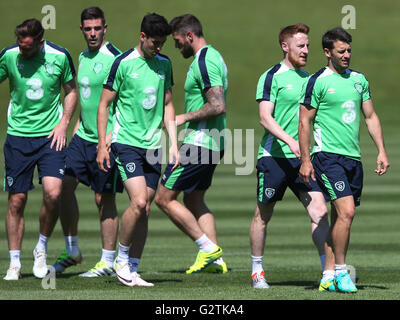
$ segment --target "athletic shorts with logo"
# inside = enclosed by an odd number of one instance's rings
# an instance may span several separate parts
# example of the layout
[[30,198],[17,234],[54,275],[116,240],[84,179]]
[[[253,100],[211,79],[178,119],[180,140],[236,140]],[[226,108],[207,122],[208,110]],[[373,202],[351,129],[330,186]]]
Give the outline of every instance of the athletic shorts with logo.
[[161,174],[161,162],[159,158],[161,154],[160,149],[146,149],[118,143],[111,143],[112,151],[115,156],[115,160],[118,166],[119,171],[123,181],[126,181],[127,179],[139,176],[144,176],[148,187],[156,191],[158,184]]
[[5,170],[4,190],[11,193],[21,193],[26,192],[34,188],[33,180],[34,170],[37,165],[39,182],[40,184],[43,177],[49,176],[58,178],[62,180],[64,176],[65,162],[65,148],[56,152],[56,145],[50,148],[52,139],[46,136],[38,137],[24,137],[9,135],[8,133],[4,146]]
[[302,162],[296,158],[261,157],[257,163],[257,177],[258,181],[257,186],[257,200],[263,203],[269,203],[282,200],[282,199],[288,186],[299,199],[300,191],[308,192],[315,191],[321,192],[320,188],[316,182],[310,179],[310,185],[306,184],[299,176],[299,170]]
[[111,168],[106,172],[101,171],[98,167],[96,159],[97,155],[97,144],[86,140],[75,134],[72,139],[67,148],[66,155],[66,162],[65,175],[71,176],[77,178],[82,183],[91,187],[92,190],[98,193],[108,193],[123,192],[123,184],[119,172],[115,163],[114,155],[110,152],[110,160]]
[[195,190],[206,190],[211,186],[213,174],[217,165],[222,158],[224,153],[223,151],[216,151],[189,144],[183,144],[180,149],[180,165],[173,171],[171,171],[173,164],[169,164],[166,166],[164,174],[161,181],[161,184],[168,189],[183,191],[188,194],[189,194]]
[[341,155],[325,152],[319,152],[314,155],[312,162],[316,178],[323,192],[326,201],[330,201],[347,196],[353,196],[354,198],[355,206],[359,206],[363,185],[363,169],[361,161],[355,160]]

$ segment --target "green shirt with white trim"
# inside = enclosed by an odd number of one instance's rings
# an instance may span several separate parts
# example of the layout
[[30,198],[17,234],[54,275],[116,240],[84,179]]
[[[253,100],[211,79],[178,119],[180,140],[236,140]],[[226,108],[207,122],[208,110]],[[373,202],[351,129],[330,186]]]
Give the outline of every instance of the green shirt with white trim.
[[[299,104],[303,87],[306,83],[308,79],[308,73],[299,68],[298,70],[290,68],[282,62],[272,67],[262,74],[258,81],[256,99],[259,102],[263,100],[274,103],[273,118],[287,134],[289,134],[293,139],[298,140],[299,108]],[[290,149],[286,143],[272,135],[269,131],[265,129],[263,137],[259,146],[258,159],[267,156],[282,158],[295,158],[296,156]]]
[[[204,90],[212,87],[219,86],[223,87],[224,95],[226,101],[226,94],[228,87],[228,71],[225,63],[219,52],[210,45],[202,47],[197,53],[194,60],[190,66],[187,75],[184,87],[185,93],[185,113],[199,110],[207,103],[207,99]],[[190,121],[185,124],[186,133],[184,143],[191,144],[215,151],[220,151],[224,149],[224,130],[226,127],[226,113],[201,121]]]
[[117,92],[115,103],[116,113],[115,123],[112,135],[112,142],[130,145],[136,147],[147,149],[157,149],[161,147],[162,128],[161,126],[164,114],[164,107],[165,91],[172,87],[173,83],[172,74],[172,67],[169,58],[160,54],[148,59],[142,57],[136,49],[130,49],[117,57],[112,66],[109,75],[104,84],[105,86]]
[[0,53],[0,83],[8,77],[10,86],[10,99],[8,110],[8,125],[7,134],[26,137],[48,136],[63,116],[63,109],[60,97],[61,88],[63,84],[73,79],[75,74],[72,58],[66,49],[60,47],[49,41],[45,40],[43,45],[43,49],[36,55],[28,59],[24,58],[20,52],[17,44],[3,49]]
[[311,106],[317,110],[313,121],[315,145],[313,149],[312,154],[320,151],[333,153],[341,155],[357,160],[361,159],[359,136],[360,132],[360,116],[362,104],[366,100],[371,99],[369,84],[364,75],[348,68],[344,74],[340,74],[333,72],[329,67],[324,67],[315,74],[311,76],[303,93],[304,97],[302,104]]
[[[115,57],[122,52],[110,43],[106,42],[99,50],[93,52],[88,50],[86,50],[80,54],[77,81],[79,86],[81,111],[80,116],[80,124],[76,134],[83,139],[96,143],[98,142],[97,123],[97,111],[103,87],[104,80],[107,78],[111,67],[115,59]],[[107,133],[112,130],[114,108],[110,106],[110,112],[107,127]]]

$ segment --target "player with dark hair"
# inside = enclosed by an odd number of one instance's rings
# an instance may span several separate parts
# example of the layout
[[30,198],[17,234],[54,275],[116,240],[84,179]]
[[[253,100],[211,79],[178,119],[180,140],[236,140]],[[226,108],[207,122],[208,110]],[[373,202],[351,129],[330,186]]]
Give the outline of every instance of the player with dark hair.
[[[356,71],[349,69],[351,54],[351,35],[342,28],[335,28],[326,32],[322,39],[324,53],[328,60],[328,65],[311,76],[303,92],[304,98],[301,99],[299,128],[299,141],[301,153],[301,167],[299,172],[302,179],[307,183],[312,184],[316,182],[320,185],[326,200],[331,202],[331,241],[328,242],[334,253],[335,266],[323,273],[320,286],[320,291],[358,292],[348,273],[345,259],[349,243],[351,226],[355,213],[355,207],[359,206],[363,183],[363,170],[361,160],[359,137],[360,131],[360,114],[363,113],[368,131],[378,149],[377,166],[375,172],[380,176],[386,172],[390,164],[386,152],[381,125],[372,103],[369,84],[364,75]],[[310,141],[310,122],[313,122],[315,145],[312,152],[312,161],[309,153]]]
[[129,206],[125,211],[121,219],[121,225],[118,254],[114,267],[119,280],[127,286],[153,286],[153,284],[145,281],[137,274],[137,269],[145,244],[148,228],[148,217],[151,203],[155,194],[161,172],[161,161],[157,161],[160,154],[162,129],[161,125],[163,121],[170,139],[169,157],[171,162],[175,161],[174,168],[179,164],[174,107],[171,88],[173,84],[171,63],[168,57],[159,54],[170,32],[170,27],[164,17],[154,13],[144,16],[139,37],[140,41],[138,45],[118,56],[112,66],[108,77],[105,82],[98,110],[97,122],[99,139],[97,161],[99,168],[104,171],[108,171],[111,165],[106,140],[106,129],[110,103],[114,101],[116,110],[116,118],[112,136],[112,149],[130,201]]
[[[105,173],[98,168],[96,160],[97,152],[97,110],[103,87],[103,83],[108,74],[116,56],[122,52],[105,39],[107,28],[103,11],[96,6],[82,10],[80,27],[88,48],[79,55],[79,66],[77,79],[80,93],[81,112],[74,129],[73,137],[67,149],[65,176],[63,187],[60,218],[64,233],[66,248],[53,266],[58,274],[67,268],[81,262],[82,258],[78,243],[78,230],[79,210],[75,192],[79,182],[91,187],[95,194],[95,202],[99,211],[102,243],[102,255],[100,261],[87,272],[79,275],[85,277],[96,277],[114,274],[113,266],[118,229],[118,215],[115,200],[115,192],[123,192],[123,186],[112,154],[110,154],[112,169]],[[111,133],[114,115],[110,114],[107,126],[107,146],[110,147]],[[110,108],[110,112],[114,113],[114,108]]]
[[[34,188],[32,180],[36,165],[38,169],[39,182],[43,188],[43,202],[39,214],[40,228],[39,240],[33,252],[34,260],[33,273],[35,277],[44,278],[48,271],[46,259],[47,255],[47,244],[57,220],[64,174],[65,158],[66,131],[76,106],[77,96],[75,81],[75,71],[71,57],[67,50],[49,41],[43,39],[44,30],[40,22],[36,19],[28,19],[16,27],[15,32],[17,43],[0,51],[0,82],[8,78],[10,82],[10,92],[11,98],[9,106],[7,136],[4,146],[5,166],[5,189],[9,194],[6,218],[6,226],[10,255],[10,266],[4,280],[18,280],[21,275],[20,251],[24,232],[24,211],[28,196],[28,191]],[[60,99],[61,87],[65,93],[63,106]]]
[[[185,272],[189,274],[201,272],[224,273],[228,271],[226,264],[222,259],[222,250],[217,244],[217,235],[214,215],[207,206],[205,202],[205,193],[211,184],[214,171],[224,152],[224,130],[226,126],[226,94],[228,86],[228,72],[224,61],[220,53],[205,41],[203,36],[202,27],[199,20],[191,14],[175,17],[170,23],[175,46],[181,53],[184,58],[195,57],[189,69],[185,84],[185,113],[176,116],[177,125],[185,124],[186,134],[180,150],[181,158],[181,164],[174,172],[171,164],[166,167],[155,202],[182,231],[186,233],[197,245],[199,249],[195,263]],[[183,204],[177,200],[178,195],[184,191]]]
[[[282,199],[287,188],[291,189],[306,209],[311,219],[311,229],[313,241],[318,251],[323,269],[325,268],[325,242],[329,232],[329,226],[324,198],[317,184],[307,185],[299,178],[298,174],[301,163],[299,159],[300,154],[299,145],[297,139],[299,101],[303,87],[308,79],[308,74],[301,69],[307,63],[309,40],[308,41],[309,26],[299,23],[283,28],[279,34],[279,43],[284,55],[283,60],[262,74],[258,83],[256,97],[259,107],[260,122],[265,131],[259,147],[257,167],[257,205],[250,229],[250,237],[252,261],[252,284],[254,288],[264,289],[268,288],[262,263],[268,224],[272,216],[276,203]],[[327,259],[332,261],[333,255],[329,254]]]

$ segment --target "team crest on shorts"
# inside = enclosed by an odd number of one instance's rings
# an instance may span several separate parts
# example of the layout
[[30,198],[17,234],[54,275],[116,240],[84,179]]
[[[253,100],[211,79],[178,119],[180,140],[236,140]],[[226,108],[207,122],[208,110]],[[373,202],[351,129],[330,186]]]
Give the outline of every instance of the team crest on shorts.
[[265,190],[265,194],[268,198],[272,198],[275,194],[275,189],[271,188],[266,188]]
[[335,187],[338,191],[342,192],[345,188],[345,183],[342,181],[338,181],[335,183]]
[[8,186],[11,187],[13,183],[14,182],[12,177],[8,176],[6,177],[8,178],[6,178]]
[[129,162],[131,163],[126,164],[126,168],[128,172],[133,173],[135,171],[136,167],[135,163],[133,162]]

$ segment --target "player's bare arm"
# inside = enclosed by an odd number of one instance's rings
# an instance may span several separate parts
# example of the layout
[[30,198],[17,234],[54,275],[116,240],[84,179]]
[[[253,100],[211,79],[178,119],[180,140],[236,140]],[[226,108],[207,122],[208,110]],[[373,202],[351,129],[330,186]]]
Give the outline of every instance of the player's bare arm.
[[60,121],[50,134],[48,137],[53,139],[50,148],[53,148],[54,144],[56,146],[56,150],[59,151],[63,149],[66,145],[66,135],[67,129],[74,112],[77,103],[78,95],[76,87],[75,79],[73,79],[63,84],[63,88],[65,93],[63,115]]
[[172,96],[172,92],[171,88],[165,91],[165,97],[164,102],[165,100],[164,115],[164,125],[168,133],[170,142],[169,157],[170,161],[175,163],[173,167],[172,171],[179,165],[180,161],[180,157],[178,148],[177,143],[177,133],[175,109],[173,103]]
[[299,172],[300,177],[309,185],[309,176],[315,181],[314,169],[310,157],[310,136],[311,128],[310,124],[315,115],[316,110],[310,106],[302,105],[301,103],[300,108],[299,127],[298,131],[299,137],[299,142],[301,161],[301,166]]
[[259,114],[260,124],[273,135],[277,138],[286,143],[294,154],[295,154],[297,158],[300,158],[300,151],[298,142],[292,137],[284,131],[281,127],[276,121],[273,116],[273,112],[275,106],[273,102],[264,100],[259,101]]
[[107,170],[104,166],[104,162],[106,162],[106,165],[109,169],[111,167],[110,162],[110,158],[109,153],[107,149],[106,134],[107,126],[109,111],[109,107],[111,103],[114,99],[117,93],[114,90],[104,87],[102,93],[99,104],[97,115],[98,142],[97,156],[96,160],[100,170],[107,172]]
[[176,116],[176,121],[177,125],[181,125],[189,121],[200,121],[220,115],[226,113],[226,108],[224,92],[222,86],[216,86],[212,87],[205,91],[206,99],[207,97],[207,102],[201,109]]
[[386,172],[390,165],[386,152],[384,141],[383,133],[380,121],[378,116],[374,110],[372,100],[368,99],[369,100],[364,101],[362,105],[362,111],[364,115],[368,131],[376,146],[378,150],[377,163],[377,168],[373,171],[380,176]]

